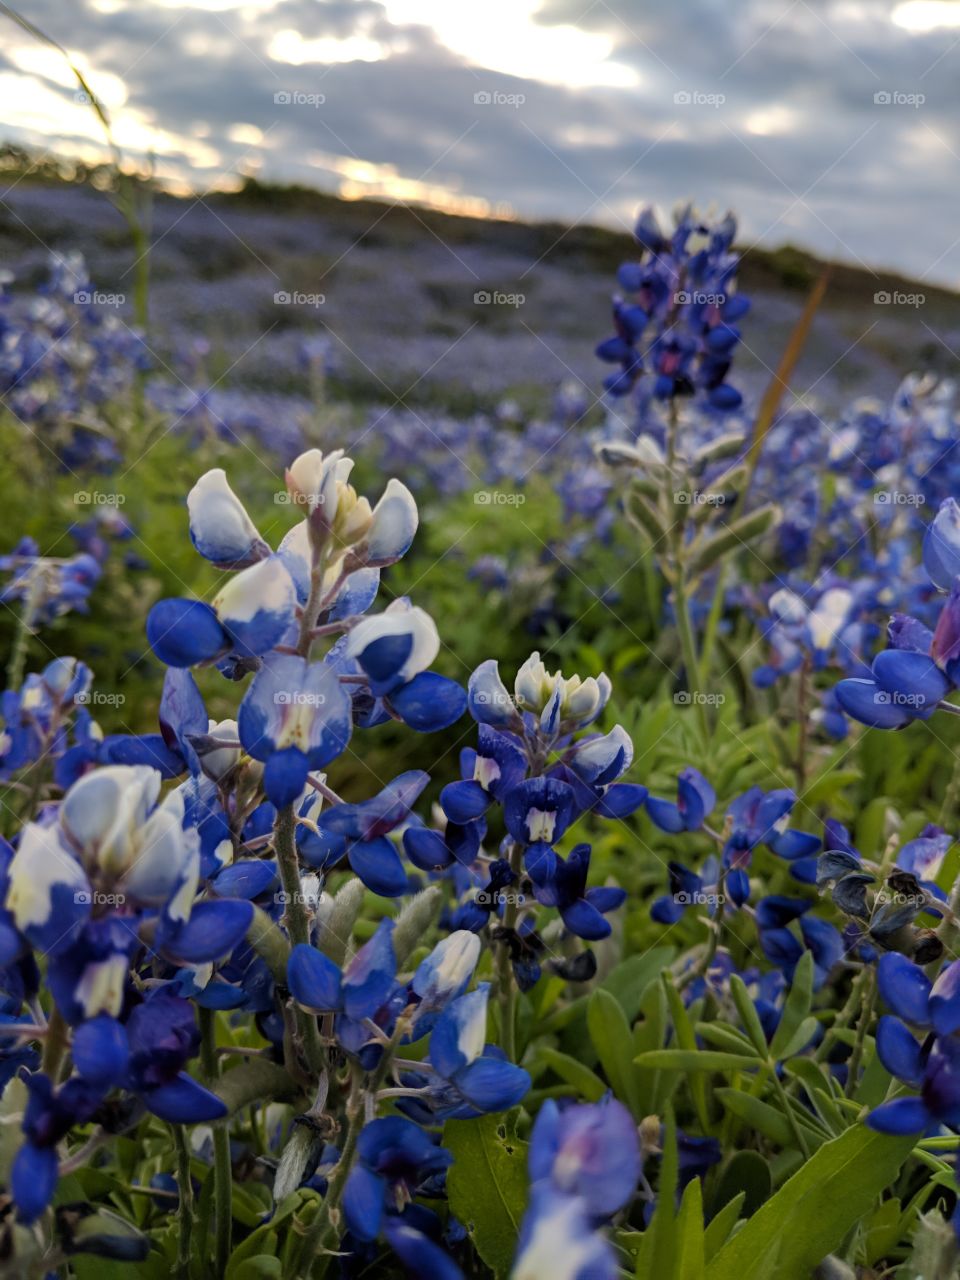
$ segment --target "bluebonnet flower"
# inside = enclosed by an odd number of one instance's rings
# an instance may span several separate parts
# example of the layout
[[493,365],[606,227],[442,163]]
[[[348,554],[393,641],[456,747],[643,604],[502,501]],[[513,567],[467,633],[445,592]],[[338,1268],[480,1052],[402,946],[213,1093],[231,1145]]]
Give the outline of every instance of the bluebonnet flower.
[[400,1207],[424,1188],[434,1186],[452,1162],[452,1155],[420,1127],[401,1115],[372,1120],[365,1126],[358,1140],[357,1161],[350,1172],[343,1200],[343,1208],[350,1231],[361,1240],[377,1239],[383,1228],[386,1215],[399,1213]]
[[[960,1054],[955,1034],[960,1028],[960,962],[952,962],[932,984],[920,966],[893,952],[881,957],[877,966],[878,987],[883,1000],[896,1016],[885,1015],[879,1020],[876,1036],[877,1052],[887,1070],[919,1093],[917,1097],[897,1097],[872,1110],[866,1122],[879,1131],[898,1134],[935,1132],[943,1125],[960,1125]],[[930,1033],[922,1043],[917,1041],[906,1024]]]
[[[831,971],[844,955],[843,940],[838,930],[829,922],[808,914],[814,904],[810,900],[788,898],[782,895],[769,895],[759,901],[756,908],[756,922],[759,941],[764,954],[784,975],[788,983],[792,981],[796,965],[807,949],[814,957],[814,990],[824,985]],[[794,921],[799,925],[799,936],[789,928]]]
[[479,931],[489,922],[495,939],[508,949],[518,982],[525,989],[540,977],[539,955],[544,945],[522,891],[507,892],[524,869],[534,883],[534,899],[544,906],[557,908],[567,931],[592,941],[609,935],[610,925],[602,916],[621,904],[625,895],[615,887],[587,889],[590,848],[580,844],[565,860],[555,849],[573,823],[586,812],[610,819],[633,813],[647,797],[646,787],[620,781],[632,761],[632,742],[620,725],[605,734],[592,733],[577,737],[602,711],[610,695],[610,682],[604,675],[582,679],[549,672],[536,652],[519,669],[512,694],[506,690],[495,661],[482,662],[468,681],[468,707],[479,726],[477,746],[461,753],[462,781],[446,785],[439,798],[445,824],[441,831],[412,826],[404,833],[404,845],[413,863],[424,870],[455,875],[459,866],[479,873],[475,865],[494,812],[508,834],[500,857],[490,866],[488,883],[475,898],[461,903],[450,918],[456,926]]
[[614,1278],[618,1272],[615,1254],[598,1228],[631,1199],[641,1172],[640,1146],[634,1121],[624,1106],[609,1096],[597,1104],[560,1108],[551,1099],[543,1104],[532,1131],[528,1161],[531,1183],[530,1199],[521,1229],[513,1273],[517,1280],[531,1280],[548,1274],[569,1280]]
[[706,779],[690,765],[679,773],[677,782],[678,794],[676,803],[648,795],[645,803],[646,812],[658,828],[673,835],[683,831],[699,831],[717,803],[715,793]]
[[[441,1092],[445,1114],[465,1118],[479,1113],[504,1111],[520,1102],[530,1088],[530,1077],[526,1071],[487,1049],[485,1044],[489,985],[483,982],[474,990],[453,1000],[436,1021],[430,1039],[429,1061],[436,1075],[444,1082]],[[457,1098],[458,1104],[451,1113],[451,1098]],[[423,1099],[430,1106],[429,1096]]]
[[423,771],[413,770],[399,775],[375,797],[357,805],[338,804],[320,813],[316,820],[316,831],[304,826],[299,829],[298,841],[302,857],[312,866],[326,872],[344,858],[367,887],[383,896],[396,897],[408,890],[408,874],[387,834],[408,820],[412,806],[430,779]]
[[621,265],[617,282],[632,301],[616,296],[612,307],[616,335],[597,346],[597,356],[620,367],[605,380],[605,388],[612,396],[624,396],[640,383],[640,404],[648,394],[661,402],[702,390],[706,403],[716,411],[736,410],[743,398],[726,380],[741,333],[735,324],[749,309],[749,301],[734,291],[738,259],[731,250],[737,227],[731,214],[716,224],[706,224],[689,206],[678,212],[672,236],[661,232],[652,209],[643,209],[634,233],[644,255],[640,262]]
[[98,558],[84,551],[67,559],[41,555],[34,539],[24,538],[12,552],[0,557],[0,573],[8,572],[13,576],[0,591],[0,603],[23,602],[24,625],[33,629],[71,611],[88,612],[88,596],[104,573]]
[[658,923],[672,925],[681,919],[690,906],[706,904],[711,915],[715,913],[720,897],[719,875],[721,862],[712,855],[704,863],[699,873],[693,871],[681,863],[671,860],[668,864],[670,892],[654,901],[651,907],[651,917]]

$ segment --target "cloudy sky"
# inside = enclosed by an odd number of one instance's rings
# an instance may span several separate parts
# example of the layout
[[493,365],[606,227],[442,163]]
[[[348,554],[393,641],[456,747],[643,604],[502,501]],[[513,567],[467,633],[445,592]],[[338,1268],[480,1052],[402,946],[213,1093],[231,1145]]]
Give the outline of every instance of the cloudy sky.
[[[960,286],[960,0],[674,0],[668,5],[619,0],[198,0],[21,0],[20,11],[68,49],[111,114],[118,143],[132,156],[155,152],[159,173],[173,184],[201,191],[235,184],[244,173],[307,183],[351,197],[369,194],[471,212],[627,226],[642,201],[667,209],[681,198],[738,211],[744,243],[801,243],[836,257]],[[63,153],[95,156],[99,127],[57,55],[11,25],[0,42],[0,94],[7,107],[5,137]]]

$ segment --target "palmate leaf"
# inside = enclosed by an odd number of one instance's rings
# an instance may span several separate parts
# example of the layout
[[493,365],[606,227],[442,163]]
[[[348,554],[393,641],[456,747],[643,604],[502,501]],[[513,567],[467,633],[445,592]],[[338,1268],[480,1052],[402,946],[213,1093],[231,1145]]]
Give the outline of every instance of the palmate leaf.
[[516,1248],[516,1243],[527,1197],[527,1145],[517,1139],[505,1114],[482,1116],[476,1119],[447,1121],[443,1131],[443,1145],[454,1155],[454,1163],[448,1171],[446,1185],[450,1210],[464,1225],[480,1257],[498,1279],[509,1274]]
[[857,1124],[819,1149],[747,1222],[707,1265],[706,1280],[795,1280],[811,1274],[819,1263],[840,1244],[849,1229],[871,1209],[875,1199],[895,1178],[914,1145],[914,1137],[892,1138]]

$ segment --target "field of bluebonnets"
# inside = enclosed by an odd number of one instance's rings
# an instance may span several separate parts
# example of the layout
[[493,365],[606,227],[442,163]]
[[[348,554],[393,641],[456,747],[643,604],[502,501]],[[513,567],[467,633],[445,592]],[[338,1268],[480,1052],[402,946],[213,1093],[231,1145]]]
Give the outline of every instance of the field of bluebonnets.
[[[746,290],[731,217],[640,212],[630,255],[604,272],[583,241],[559,277],[553,259],[507,289],[497,263],[510,227],[449,249],[472,266],[477,295],[465,304],[406,226],[349,254],[324,241],[297,276],[249,248],[257,233],[296,256],[299,236],[357,238],[330,201],[304,214],[297,195],[250,188],[230,229],[207,223],[187,280],[177,263],[179,205],[158,203],[154,250],[133,247],[105,192],[34,175],[5,199],[0,307],[0,454],[3,458],[0,959],[2,966],[0,1276],[497,1277],[581,1280],[630,1275],[668,1280],[955,1275],[960,1109],[960,860],[955,842],[960,800],[960,457],[954,388],[939,370],[895,368],[917,334],[877,368],[878,398],[844,400],[845,337],[829,334],[831,281],[799,260],[778,264],[793,292]],[[362,276],[367,307],[328,308]],[[388,262],[413,301],[383,286]],[[123,187],[128,215],[146,189]],[[825,380],[826,402],[800,394]]]

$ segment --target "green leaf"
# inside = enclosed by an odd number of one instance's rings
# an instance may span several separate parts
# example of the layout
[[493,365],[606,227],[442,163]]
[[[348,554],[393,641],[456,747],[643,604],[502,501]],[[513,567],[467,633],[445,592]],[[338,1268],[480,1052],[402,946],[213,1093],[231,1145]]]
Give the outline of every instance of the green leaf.
[[685,1189],[676,1225],[676,1241],[677,1259],[673,1274],[676,1280],[702,1280],[705,1268],[705,1244],[702,1197],[702,1185],[700,1177],[693,1177]]
[[662,1156],[656,1208],[652,1220],[644,1233],[636,1261],[635,1275],[642,1278],[671,1276],[676,1252],[676,1217],[675,1204],[679,1167],[676,1125],[672,1111],[668,1111],[665,1120],[665,1137]]
[[[695,1034],[689,1013],[668,972],[664,972],[661,978],[667,998],[669,1012],[674,1028],[677,1043],[681,1051],[688,1055],[698,1053]],[[700,1123],[704,1131],[708,1131],[710,1118],[707,1097],[706,1083],[698,1068],[687,1065],[678,1069],[694,1072],[688,1076],[688,1083]],[[725,1054],[718,1052],[708,1052],[707,1056],[715,1058],[736,1058],[737,1055]],[[637,1065],[666,1065],[670,1064],[642,1062]]]
[[443,1145],[454,1155],[454,1163],[448,1171],[446,1185],[450,1210],[464,1225],[480,1257],[498,1278],[509,1275],[527,1195],[526,1144],[517,1140],[506,1114],[481,1116],[475,1119],[447,1121],[443,1131]]
[[718,1022],[701,1022],[696,1023],[696,1032],[699,1037],[721,1049],[744,1056],[753,1060],[758,1061],[757,1051],[750,1040],[734,1028],[724,1023]]
[[581,1062],[571,1056],[549,1047],[542,1047],[537,1051],[539,1059],[552,1069],[560,1077],[575,1088],[587,1101],[598,1102],[607,1091],[607,1086],[601,1078]]
[[738,975],[734,974],[729,981],[731,994],[747,1035],[760,1055],[766,1059],[768,1052],[767,1040],[758,1014],[744,982]]
[[857,1124],[820,1148],[749,1220],[707,1265],[706,1280],[791,1280],[811,1274],[818,1264],[840,1244],[851,1227],[871,1208],[877,1196],[894,1180],[914,1145],[915,1137],[891,1138]]
[[787,1043],[778,1049],[779,1060],[788,1059],[799,1053],[806,1048],[817,1031],[820,1025],[818,1019],[812,1015],[803,1019]]
[[[619,1002],[628,1020],[632,1022],[640,1008],[642,998],[652,982],[659,977],[661,970],[672,962],[676,954],[675,947],[656,947],[641,955],[634,955],[617,965],[600,984],[600,989],[609,991]],[[551,1014],[539,1027],[539,1032],[564,1030],[564,1048],[571,1049],[586,1038],[586,1012],[590,996],[583,996]]]
[[733,1088],[723,1087],[715,1090],[715,1094],[728,1113],[743,1121],[751,1128],[781,1147],[789,1147],[795,1144],[793,1132],[788,1120],[779,1110],[755,1097]]
[[[810,1058],[797,1057],[784,1063],[784,1068],[787,1073],[801,1081],[808,1098],[826,1127],[836,1134],[843,1132],[847,1125],[835,1103],[829,1079],[825,1076],[821,1067]],[[885,1092],[878,1101],[882,1101]]]
[[706,1227],[704,1244],[706,1257],[710,1258],[725,1244],[734,1226],[738,1219],[746,1197],[745,1191],[740,1191],[720,1209],[715,1211],[710,1223]]
[[880,1203],[864,1224],[863,1239],[862,1245],[866,1261],[871,1267],[887,1257],[896,1246],[901,1238],[902,1231],[901,1216],[901,1201],[896,1198],[890,1198]]
[[[642,998],[640,1008],[641,1018],[633,1027],[633,1051],[635,1055],[662,1048],[666,1038],[668,1022],[667,1002],[663,984],[658,980],[650,982]],[[680,1077],[656,1070],[649,1070],[635,1065],[633,1069],[636,1089],[643,1114],[661,1114],[663,1106],[679,1083]]]
[[282,1266],[279,1258],[267,1254],[243,1260],[233,1273],[234,1280],[258,1280],[262,1277],[282,1277]]
[[784,1051],[791,1043],[800,1026],[809,1015],[812,1001],[813,965],[813,956],[811,951],[805,950],[795,969],[792,984],[779,1022],[768,1052],[771,1060],[778,1061],[789,1055]]
[[630,1026],[622,1009],[615,997],[605,990],[597,989],[590,998],[587,1015],[587,1023],[591,1041],[596,1049],[606,1076],[617,1097],[629,1106],[637,1120],[643,1118],[639,1113],[631,1046],[632,1040]]
[[689,1049],[664,1049],[642,1053],[635,1060],[637,1065],[647,1068],[654,1068],[692,1072],[742,1070],[756,1063],[750,1059],[739,1053],[709,1050]]
[[874,1052],[867,1065],[854,1095],[857,1102],[871,1108],[878,1106],[885,1098],[891,1082],[892,1077],[883,1065],[878,1054]]
[[770,1165],[759,1153],[752,1151],[740,1151],[735,1153],[727,1163],[720,1176],[715,1195],[714,1210],[742,1197],[743,1212],[748,1216],[756,1212],[769,1197],[772,1189],[772,1175]]

